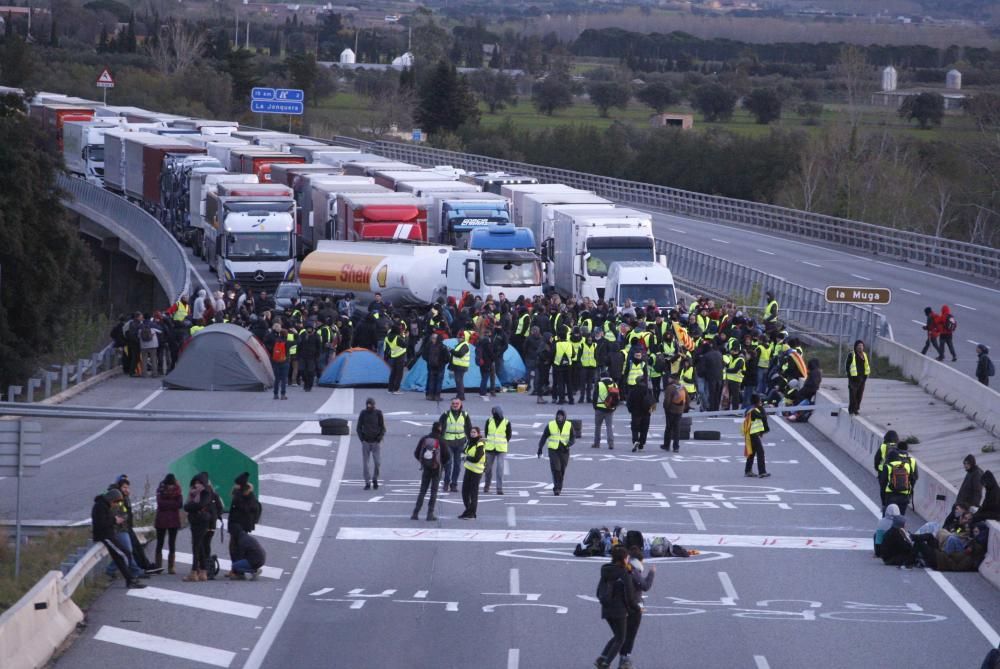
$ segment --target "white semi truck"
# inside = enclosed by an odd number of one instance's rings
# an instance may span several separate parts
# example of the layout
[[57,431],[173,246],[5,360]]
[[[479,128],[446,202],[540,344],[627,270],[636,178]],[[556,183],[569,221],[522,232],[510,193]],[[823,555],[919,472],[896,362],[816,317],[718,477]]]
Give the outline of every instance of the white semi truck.
[[63,138],[63,153],[65,164],[70,172],[84,178],[89,182],[99,185],[104,185],[104,134],[121,126],[117,123],[106,121],[65,121],[62,126]]

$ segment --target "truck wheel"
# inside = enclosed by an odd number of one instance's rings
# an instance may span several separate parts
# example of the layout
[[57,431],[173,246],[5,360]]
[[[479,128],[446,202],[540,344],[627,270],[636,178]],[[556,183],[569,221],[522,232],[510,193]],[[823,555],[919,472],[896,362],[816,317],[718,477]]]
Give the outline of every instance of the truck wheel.
[[712,430],[698,430],[693,433],[694,440],[717,441],[721,439],[721,432]]
[[327,436],[342,436],[349,435],[350,431],[347,419],[335,418],[328,418],[320,421],[321,433]]

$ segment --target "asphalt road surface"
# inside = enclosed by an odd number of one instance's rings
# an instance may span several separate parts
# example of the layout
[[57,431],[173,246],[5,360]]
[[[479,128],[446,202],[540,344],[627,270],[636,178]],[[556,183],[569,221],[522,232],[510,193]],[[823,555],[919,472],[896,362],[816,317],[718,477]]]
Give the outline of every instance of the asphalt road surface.
[[[55,666],[85,669],[96,666],[281,668],[294,666],[505,667],[589,667],[609,635],[594,595],[601,559],[574,558],[571,548],[590,527],[621,525],[701,550],[699,556],[648,561],[659,569],[633,656],[638,667],[720,667],[887,666],[887,642],[898,643],[910,662],[974,667],[997,639],[1000,597],[977,573],[940,575],[886,567],[871,557],[875,480],[809,427],[774,424],[766,442],[770,479],[744,479],[738,423],[731,419],[696,419],[695,429],[720,430],[720,441],[684,441],[678,454],[661,451],[662,415],[655,415],[646,451],[631,453],[625,410],[616,415],[616,450],[592,449],[592,416],[588,407],[565,407],[584,420],[584,436],[575,447],[562,496],[552,496],[548,463],[536,457],[538,436],[556,409],[523,395],[502,394],[495,399],[515,425],[502,496],[482,494],[477,521],[457,520],[462,508],[456,493],[439,497],[438,522],[409,520],[419,478],[412,448],[445,405],[425,401],[420,394],[389,395],[381,390],[291,390],[289,402],[275,402],[268,393],[200,393],[157,390],[155,381],[119,378],[81,394],[72,404],[128,407],[355,413],[369,394],[377,398],[388,422],[380,490],[363,491],[358,439],[320,436],[317,423],[198,424],[43,420],[43,470],[25,491],[30,517],[86,520],[92,497],[119,473],[129,473],[138,498],[147,476],[154,487],[171,459],[213,438],[221,438],[259,459],[264,516],[257,533],[268,552],[268,568],[257,582],[182,583],[179,575],[152,577],[146,590],[126,591],[119,580],[91,607],[86,630]],[[493,405],[472,393],[466,406],[480,425]],[[4,518],[12,517],[13,481],[2,480],[0,498]],[[181,532],[181,563],[189,557],[189,540]]]

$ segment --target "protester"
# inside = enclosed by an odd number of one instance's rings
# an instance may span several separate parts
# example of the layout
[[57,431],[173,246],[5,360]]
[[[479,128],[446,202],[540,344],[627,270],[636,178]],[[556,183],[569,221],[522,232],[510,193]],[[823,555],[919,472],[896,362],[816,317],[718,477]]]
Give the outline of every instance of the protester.
[[885,508],[885,512],[882,518],[878,522],[873,536],[874,552],[874,557],[881,557],[881,549],[885,535],[892,527],[893,519],[900,514],[898,506],[894,504],[890,504]]
[[849,402],[849,414],[855,415],[859,413],[867,378],[870,374],[870,368],[869,359],[862,339],[854,342],[852,353],[847,356],[846,367],[848,378]]
[[598,669],[608,669],[625,642],[628,629],[628,617],[639,609],[639,603],[635,593],[634,581],[627,567],[629,553],[623,545],[615,545],[611,551],[611,562],[602,566],[597,591],[597,598],[601,606],[601,618],[606,620],[612,632],[612,637],[606,644],[593,665]]
[[497,495],[503,495],[503,471],[505,458],[512,435],[512,427],[510,421],[505,418],[501,407],[493,407],[491,418],[486,422],[484,433],[486,456],[483,493],[489,493],[492,480],[496,469],[495,477],[497,485],[496,490]]
[[609,376],[602,376],[597,383],[593,398],[594,416],[594,436],[592,448],[600,448],[602,425],[606,426],[607,441],[609,450],[614,450],[614,414],[620,400],[619,388]]
[[231,528],[230,554],[232,567],[227,577],[233,580],[246,580],[246,574],[251,574],[251,579],[255,581],[266,561],[266,552],[259,542],[244,530],[240,524]]
[[926,322],[921,328],[926,331],[926,341],[920,353],[925,356],[929,348],[933,348],[937,354],[937,359],[942,361],[943,357],[942,347],[940,342],[941,326],[941,316],[933,311],[932,307],[928,306],[924,310]]
[[451,464],[444,469],[444,474],[442,492],[457,492],[458,476],[460,472],[463,452],[471,434],[472,422],[460,399],[456,398],[451,401],[450,410],[444,412],[437,422],[443,429],[443,442],[450,454],[447,459]]
[[553,483],[553,495],[560,495],[569,461],[569,450],[575,442],[575,436],[571,424],[566,418],[566,412],[560,408],[556,413],[555,419],[549,422],[539,441],[537,455],[541,459],[543,448],[547,448]]
[[464,475],[462,487],[462,497],[465,511],[457,518],[468,520],[476,518],[478,504],[479,484],[484,472],[486,460],[486,444],[482,438],[478,427],[473,427],[470,432],[470,436],[464,451]]
[[430,496],[426,519],[430,521],[436,521],[437,517],[434,512],[437,499],[437,487],[441,477],[442,470],[447,470],[451,456],[448,448],[443,447],[441,440],[441,423],[437,422],[432,425],[431,432],[419,440],[414,453],[421,469],[421,483],[415,507],[411,515],[411,520],[418,520],[425,497],[429,488]]
[[627,386],[628,395],[626,403],[626,407],[630,415],[631,440],[633,445],[632,452],[643,450],[647,440],[651,414],[655,409],[655,404],[646,377],[642,376],[632,385]]
[[180,524],[180,511],[183,505],[183,494],[174,474],[168,473],[158,486],[156,493],[156,514],[154,522],[156,537],[155,568],[162,568],[162,555],[165,539],[167,539],[168,549],[167,574],[175,574],[176,544],[176,539]]
[[[360,413],[357,420],[357,432],[362,445],[364,489],[369,491],[373,486],[376,491],[379,486],[378,482],[381,460],[381,443],[385,435],[386,431],[383,413],[377,408],[374,398],[368,396],[365,408]],[[373,471],[369,470],[369,460],[373,462]]]
[[636,608],[629,612],[625,639],[620,651],[620,660],[619,669],[632,669],[633,665],[630,658],[644,610],[643,603],[643,593],[649,591],[653,585],[656,569],[655,565],[645,566],[643,548],[635,545],[629,547],[629,569],[633,581],[637,603]]
[[978,466],[974,455],[968,454],[963,460],[963,466],[966,472],[956,498],[956,504],[961,504],[968,508],[979,507],[983,496],[982,469]]
[[421,354],[427,366],[427,381],[425,389],[425,400],[440,401],[445,368],[450,358],[449,352],[446,346],[441,342],[438,334],[434,332],[429,335],[428,341]]
[[[768,418],[763,406],[763,400],[757,393],[751,396],[751,408],[745,413],[742,432],[745,439],[745,446],[744,453],[746,457],[745,470],[745,476],[765,478],[771,476],[766,470],[764,445],[762,439],[763,435],[769,432]],[[755,458],[757,462],[757,474],[753,474],[753,465]]]
[[189,582],[208,581],[208,561],[211,554],[211,544],[216,524],[220,515],[220,505],[209,481],[207,473],[201,472],[191,480],[187,501],[183,508],[188,514],[188,520],[191,532],[192,556],[192,568],[190,574],[181,580]]
[[101,543],[106,548],[113,563],[122,576],[128,588],[146,588],[135,576],[128,567],[128,550],[116,541],[116,537],[119,533],[119,529],[124,523],[124,517],[116,515],[112,508],[112,504],[121,500],[121,492],[117,489],[111,489],[106,492],[95,497],[91,513],[92,533],[92,538],[95,543]]
[[981,481],[984,491],[984,497],[982,503],[977,511],[973,514],[972,523],[988,520],[1000,521],[1000,488],[992,471],[986,470],[981,477]]
[[989,386],[990,380],[995,374],[995,367],[993,362],[989,356],[989,348],[983,344],[977,344],[976,348],[977,358],[977,364],[975,372],[976,379],[983,385]]
[[235,527],[248,535],[254,531],[262,513],[262,507],[249,480],[250,476],[249,472],[243,472],[235,478],[233,487],[230,494],[231,499],[227,526],[230,536],[229,549],[232,563],[238,558],[233,557],[237,551]]
[[919,477],[916,460],[909,454],[907,441],[903,441],[897,444],[896,448],[887,454],[879,476],[880,485],[885,494],[884,499],[886,504],[897,504],[901,515],[905,515],[908,507],[913,497],[914,488]]
[[908,569],[913,567],[917,560],[917,552],[912,538],[905,528],[906,518],[903,514],[892,517],[892,527],[884,535],[881,547],[880,554],[884,564]]
[[943,361],[945,348],[949,350],[953,362],[957,362],[957,355],[955,350],[953,341],[954,333],[957,329],[957,320],[952,313],[948,305],[942,305],[940,316],[939,341],[939,355],[937,360]]
[[673,452],[679,452],[679,439],[681,418],[687,409],[687,393],[684,387],[672,376],[667,379],[664,394],[664,401],[663,405],[665,417],[665,428],[662,449],[667,451],[672,448]]

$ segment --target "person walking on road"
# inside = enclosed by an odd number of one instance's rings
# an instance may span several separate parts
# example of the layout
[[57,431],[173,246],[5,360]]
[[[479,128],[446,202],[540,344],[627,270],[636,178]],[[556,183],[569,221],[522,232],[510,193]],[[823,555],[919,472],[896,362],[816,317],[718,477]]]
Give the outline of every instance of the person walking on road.
[[405,370],[407,349],[407,335],[405,326],[401,323],[394,325],[384,339],[384,343],[390,367],[390,376],[388,384],[388,392],[392,394],[400,394],[400,387]]
[[679,439],[681,419],[687,408],[687,393],[684,387],[672,376],[667,378],[664,390],[664,401],[663,405],[665,417],[665,428],[662,449],[667,450],[679,451]]
[[594,663],[595,669],[608,669],[615,658],[619,653],[626,639],[629,617],[640,608],[636,595],[633,578],[628,570],[628,551],[623,545],[617,545],[611,549],[611,563],[602,565],[597,590],[597,598],[601,606],[601,618],[606,620],[612,632],[612,637],[606,644],[603,650]]
[[652,391],[649,387],[647,378],[644,374],[632,385],[628,386],[628,394],[626,406],[631,418],[631,434],[633,446],[632,452],[643,450],[647,439],[650,422],[651,414],[655,407]]
[[306,324],[305,333],[300,336],[297,346],[299,368],[302,378],[304,392],[311,392],[313,387],[319,362],[323,349],[322,339],[316,332],[314,322],[309,320]]
[[[766,469],[764,445],[762,439],[763,435],[769,432],[768,418],[764,409],[762,397],[756,393],[751,396],[751,408],[745,413],[742,431],[745,439],[745,448],[744,453],[746,457],[745,470],[745,476],[765,478],[770,476]],[[753,474],[753,465],[755,458],[757,462],[757,474]]]
[[870,376],[870,363],[862,340],[855,340],[852,353],[847,356],[846,367],[848,378],[849,402],[849,415],[858,415],[863,397],[867,378]]
[[916,460],[909,454],[907,442],[903,441],[897,444],[896,449],[888,453],[883,463],[879,478],[880,485],[885,494],[885,504],[897,504],[901,515],[905,515],[908,507],[913,497],[913,491],[919,475]]
[[968,454],[963,461],[963,465],[966,473],[956,498],[956,504],[961,504],[968,508],[974,507],[978,508],[982,500],[983,492],[982,477],[983,473],[982,469],[978,466],[974,455]]
[[486,445],[480,434],[479,427],[472,427],[468,442],[464,450],[464,476],[462,486],[462,498],[465,509],[457,518],[469,520],[477,518],[479,484],[485,470],[486,458]]
[[[874,458],[874,467],[876,476],[880,478],[883,466],[888,455],[897,448],[899,440],[896,430],[888,430],[884,436],[881,445],[876,451]],[[883,510],[887,507],[886,494],[884,490],[884,486],[880,485],[880,496]]]
[[445,467],[442,488],[442,492],[458,492],[458,478],[461,467],[461,457],[471,433],[472,422],[460,399],[456,398],[451,401],[450,409],[441,415],[438,422],[442,428],[444,445],[450,453],[450,466]]
[[421,468],[421,483],[415,507],[411,515],[411,520],[417,520],[426,495],[430,489],[430,497],[426,519],[434,522],[438,517],[434,514],[437,498],[437,489],[441,476],[442,470],[447,471],[450,458],[449,449],[444,447],[441,442],[441,423],[433,423],[430,434],[421,438],[416,447],[414,454]]
[[939,355],[937,360],[943,361],[946,347],[950,353],[952,358],[952,362],[957,362],[957,355],[955,350],[953,341],[954,333],[957,329],[957,322],[948,305],[942,305],[940,316]]
[[654,565],[646,566],[644,562],[643,547],[634,545],[629,548],[629,569],[633,582],[638,607],[629,612],[627,623],[625,639],[620,651],[620,660],[619,669],[632,669],[633,665],[630,658],[633,649],[636,636],[641,623],[643,611],[643,593],[649,591],[653,585],[656,569]]
[[512,432],[511,424],[504,416],[501,407],[493,407],[491,417],[486,423],[484,432],[485,438],[486,457],[483,493],[489,493],[494,467],[496,471],[497,495],[503,495],[503,472],[504,462]]
[[941,328],[941,319],[940,315],[934,312],[932,307],[928,306],[924,310],[926,320],[925,325],[921,327],[926,331],[926,340],[921,352],[922,355],[926,355],[928,350],[933,347],[937,355],[937,360],[943,360],[943,354],[940,340]]
[[273,373],[275,378],[273,392],[273,396],[275,400],[279,399],[279,391],[281,399],[287,399],[287,385],[289,374],[289,353],[288,334],[287,330],[283,329],[280,323],[274,323],[271,330],[264,339],[264,345],[268,352]]
[[113,488],[103,494],[95,496],[92,511],[92,538],[95,543],[100,543],[105,546],[114,564],[122,575],[128,588],[143,588],[147,587],[134,577],[129,569],[127,552],[115,539],[120,527],[124,524],[124,517],[116,514],[112,508],[113,504],[120,501],[122,497],[120,490]]
[[556,496],[560,495],[569,461],[570,449],[575,442],[575,436],[572,429],[572,424],[567,420],[565,411],[559,409],[554,420],[549,422],[539,441],[537,454],[540,459],[543,448],[547,447],[550,467],[553,483],[553,492]]
[[989,348],[983,344],[977,344],[976,348],[977,358],[977,364],[975,372],[975,376],[980,383],[985,386],[989,386],[990,378],[995,375],[995,369],[994,364],[989,356]]
[[[362,444],[364,489],[368,490],[373,487],[377,491],[380,471],[381,457],[381,444],[386,432],[383,413],[377,409],[375,399],[369,396],[366,400],[366,407],[360,412],[357,423],[357,431]],[[369,460],[373,462],[373,471],[369,470]]]
[[594,436],[592,448],[599,448],[602,426],[606,426],[608,449],[614,450],[614,413],[620,400],[619,388],[609,376],[604,376],[598,380],[593,397],[593,403],[595,415]]
[[465,394],[464,377],[469,368],[471,361],[471,346],[469,343],[470,334],[468,331],[460,330],[457,335],[458,341],[457,345],[452,349],[451,354],[450,368],[453,373],[456,387],[456,400],[465,401]]
[[231,530],[231,544],[230,553],[233,567],[227,576],[232,580],[246,580],[246,574],[251,574],[251,580],[255,580],[266,561],[266,552],[259,542],[252,536],[243,530],[242,526],[236,525]]
[[158,486],[156,493],[156,514],[154,522],[156,537],[155,568],[162,568],[162,554],[166,538],[168,547],[167,574],[175,574],[176,540],[177,534],[180,527],[180,511],[183,505],[183,495],[174,473],[168,473]]

